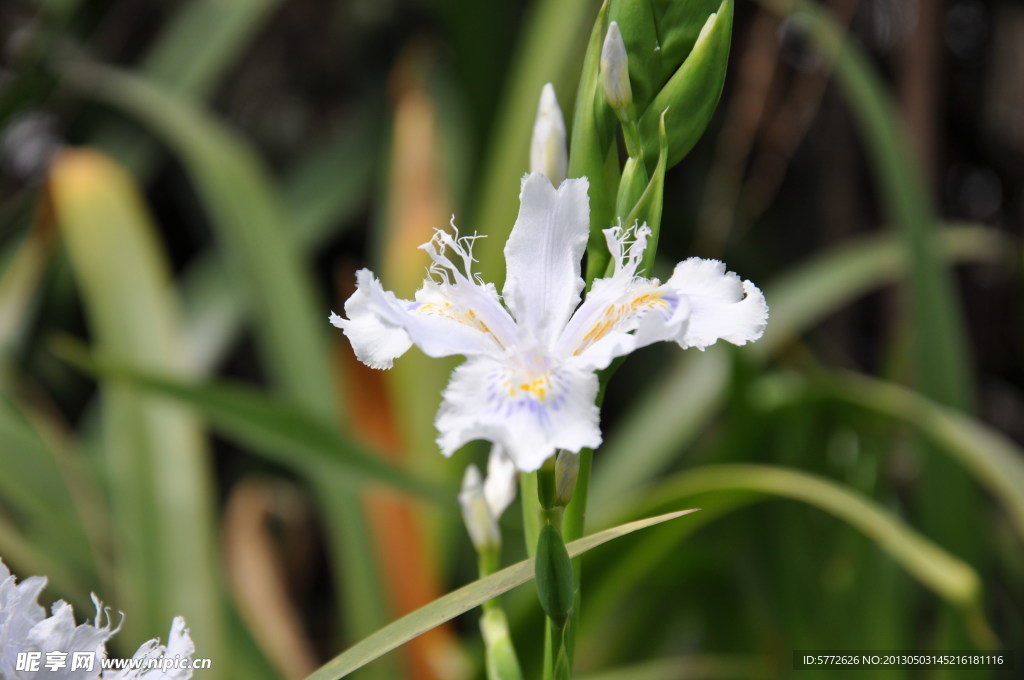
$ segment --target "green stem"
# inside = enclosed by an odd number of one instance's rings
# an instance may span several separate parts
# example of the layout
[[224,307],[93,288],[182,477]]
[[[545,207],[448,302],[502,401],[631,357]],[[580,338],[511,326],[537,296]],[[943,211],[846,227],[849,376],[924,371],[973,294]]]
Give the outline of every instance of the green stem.
[[[548,575],[560,573],[565,574],[571,570],[571,580],[563,580],[556,576],[547,588],[555,588],[551,590],[544,589],[540,574],[545,570],[538,566],[538,590],[548,615],[545,624],[544,676],[546,680],[559,680],[571,678],[572,656],[572,636],[567,629],[574,628],[573,617],[579,602],[579,592],[575,585],[578,565],[574,563],[570,569],[568,556],[565,552],[563,529],[566,506],[575,500],[574,483],[569,481],[561,495],[558,491],[561,474],[565,476],[566,468],[560,467],[557,455],[545,462],[537,474],[537,489],[539,513],[541,525],[540,540],[547,548],[539,546],[537,552],[538,564],[547,559],[554,560]],[[562,598],[553,598],[547,593],[571,593],[572,603],[570,607],[566,607]],[[554,567],[561,561],[556,559],[558,551],[562,553],[564,570]],[[553,550],[551,539],[555,539],[563,547]],[[578,483],[578,473],[571,475]]]
[[[522,680],[521,669],[509,629],[507,617],[499,598],[495,597],[482,603],[481,607],[483,612],[479,625],[485,645],[485,661],[488,680]],[[478,571],[481,579],[496,573],[500,568],[500,545],[495,545],[478,550]]]
[[623,136],[627,152],[630,157],[635,159],[642,160],[644,155],[641,140],[639,127],[635,119],[632,119],[622,123]]
[[537,472],[520,473],[519,483],[523,516],[524,538],[527,551],[529,557],[535,556],[540,529],[540,514],[538,510],[539,504]]

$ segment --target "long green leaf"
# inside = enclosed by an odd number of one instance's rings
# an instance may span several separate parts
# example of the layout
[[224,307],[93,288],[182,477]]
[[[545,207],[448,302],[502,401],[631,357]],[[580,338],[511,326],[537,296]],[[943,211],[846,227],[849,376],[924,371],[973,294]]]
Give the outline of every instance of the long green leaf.
[[[326,343],[327,305],[317,307],[314,289],[293,241],[285,236],[286,211],[259,157],[246,142],[201,109],[121,70],[81,61],[61,64],[66,83],[141,120],[164,140],[180,158],[206,208],[228,259],[249,295],[248,303],[261,312],[254,329],[268,373],[288,398],[326,419],[335,417],[338,405]],[[358,497],[348,489],[337,489],[332,474],[310,476],[328,523],[336,585],[343,594],[347,630],[356,635],[376,629],[385,619],[378,572]]]
[[[213,524],[213,488],[203,435],[193,418],[179,407],[139,394],[136,389],[109,381],[102,383],[104,456],[116,538],[118,606],[132,613],[137,641],[163,633],[174,615],[185,615],[197,638],[212,657],[220,654],[223,636]],[[179,312],[170,281],[170,272],[138,190],[131,178],[107,157],[92,151],[71,151],[58,157],[48,181],[54,212],[82,294],[95,343],[115,359],[169,372],[185,371]]]
[[911,424],[940,449],[951,456],[968,471],[1001,503],[1020,536],[1024,541],[1024,451],[1006,436],[972,417],[937,403],[901,386],[863,375],[841,372],[806,379],[792,375],[768,377],[761,387],[764,394],[770,394],[773,407],[790,400],[819,395],[852,404],[890,418],[896,418]]
[[[15,515],[23,533],[32,536],[32,542],[39,554],[48,556],[76,575],[75,584],[85,584],[77,593],[69,592],[66,584],[60,584],[63,591],[70,597],[86,598],[88,592],[97,590],[99,583],[94,537],[97,527],[106,528],[109,517],[97,517],[94,479],[90,479],[81,461],[69,459],[54,449],[19,405],[6,397],[0,397],[0,480],[0,492],[5,508]],[[0,556],[8,554],[0,548]]]
[[[531,557],[496,573],[455,590],[386,626],[333,659],[308,677],[307,680],[334,680],[349,674],[417,636],[532,579],[534,575],[534,561]],[[606,542],[696,511],[690,509],[670,513],[625,524],[590,535],[572,542],[566,546],[570,557],[576,557]]]
[[268,369],[289,396],[326,415],[333,414],[335,399],[327,361],[325,316],[314,308],[314,289],[304,271],[294,243],[286,237],[283,227],[287,222],[285,211],[264,167],[249,145],[200,109],[131,74],[98,64],[81,61],[64,65],[67,82],[85,93],[140,118],[165,140],[181,158],[209,214],[231,265],[248,286],[250,303],[258,304],[264,316],[256,328]]
[[[726,348],[714,347],[703,353],[687,352],[664,372],[664,377],[638,402],[598,452],[592,495],[593,512],[606,522],[610,517],[599,514],[616,509],[620,492],[640,485],[663,469],[719,408],[730,369]],[[771,315],[764,337],[743,351],[746,357],[760,362],[770,358],[823,318],[870,291],[900,280],[907,275],[907,253],[892,234],[850,241],[831,252],[820,255],[765,288]],[[1008,238],[992,229],[961,227],[944,230],[939,238],[945,257],[954,262],[999,261],[1014,249]],[[634,442],[643,440],[644,447],[636,447]]]
[[353,488],[363,482],[381,482],[441,503],[449,503],[455,494],[437,488],[387,464],[377,456],[345,437],[331,421],[283,399],[267,395],[253,388],[225,382],[196,383],[146,371],[130,365],[91,359],[77,343],[60,338],[53,346],[55,352],[81,369],[106,379],[119,380],[149,392],[170,398],[196,411],[224,434],[237,440],[274,462],[313,474],[325,468],[333,469]]
[[977,604],[981,590],[981,583],[977,573],[967,564],[953,556],[870,499],[864,497],[835,482],[800,471],[773,466],[750,464],[725,464],[705,466],[678,474],[663,481],[654,491],[632,496],[633,514],[685,501],[703,493],[752,492],[798,500],[833,515],[860,531],[891,556],[924,585],[957,606],[966,607]]
[[21,241],[13,245],[0,270],[0,370],[4,370],[10,354],[14,351],[24,334],[32,305],[51,253],[50,239],[43,229],[38,227],[29,231]]
[[[335,236],[352,223],[352,218],[361,206],[370,186],[379,142],[377,107],[373,105],[356,117],[345,127],[298,162],[284,174],[281,190],[286,212],[290,217],[288,234],[302,253],[312,253],[330,236]],[[222,259],[217,253],[208,251],[195,259],[181,275],[182,296],[184,301],[190,359],[200,372],[207,373],[222,359],[242,330],[244,322],[261,311],[248,306],[244,284],[224,271]]]

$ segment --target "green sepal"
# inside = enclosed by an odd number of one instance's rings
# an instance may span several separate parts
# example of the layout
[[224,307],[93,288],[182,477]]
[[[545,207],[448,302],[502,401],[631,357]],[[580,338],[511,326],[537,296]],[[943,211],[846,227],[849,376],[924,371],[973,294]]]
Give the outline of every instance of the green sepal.
[[632,221],[626,221],[626,217],[633,212],[650,183],[650,177],[643,159],[629,157],[625,163],[619,185],[615,211],[615,215],[623,220],[622,226],[627,227],[631,225]]
[[[662,87],[690,54],[709,15],[721,9],[721,0],[649,0],[655,16],[655,25],[658,32],[660,51],[660,69],[657,75],[658,90]],[[624,4],[632,4],[636,0],[624,0]],[[645,109],[649,100],[644,100]],[[624,37],[629,47],[628,38]]]
[[545,613],[559,629],[563,628],[573,608],[574,594],[572,565],[561,534],[549,524],[542,527],[538,542],[535,566],[535,576],[539,600]]
[[686,59],[653,100],[640,119],[640,132],[645,158],[654,158],[658,143],[658,126],[662,111],[670,110],[665,124],[668,131],[668,166],[674,166],[688,153],[707,127],[721,95],[727,68],[731,39],[733,12],[733,0],[723,0],[718,12],[708,17],[706,26]]
[[659,124],[659,146],[658,161],[647,187],[625,219],[624,225],[629,226],[638,222],[642,224],[646,223],[651,230],[641,264],[638,271],[649,273],[653,265],[660,233],[660,225],[663,207],[665,173],[667,168],[667,157],[669,144],[666,131],[666,117],[669,112],[665,111],[661,116]]
[[589,184],[590,216],[591,231],[588,247],[586,279],[588,283],[596,276],[601,276],[610,257],[602,233],[603,229],[612,226],[614,218],[614,201],[619,172],[619,154],[616,139],[618,121],[603,93],[600,76],[600,59],[607,23],[607,1],[599,10],[587,47],[573,115],[569,152],[568,178],[587,177]]
[[542,509],[549,510],[555,507],[556,503],[557,490],[556,475],[556,460],[554,455],[545,461],[537,471],[537,483],[538,499]]
[[[589,288],[595,278],[603,276],[609,264],[611,257],[603,231],[604,229],[614,226],[618,221],[614,203],[619,177],[619,155],[617,146],[611,145],[605,158],[603,177],[600,181],[604,193],[596,200],[591,198],[591,214],[590,233],[587,250],[585,281]],[[595,197],[594,183],[591,181],[590,196]]]

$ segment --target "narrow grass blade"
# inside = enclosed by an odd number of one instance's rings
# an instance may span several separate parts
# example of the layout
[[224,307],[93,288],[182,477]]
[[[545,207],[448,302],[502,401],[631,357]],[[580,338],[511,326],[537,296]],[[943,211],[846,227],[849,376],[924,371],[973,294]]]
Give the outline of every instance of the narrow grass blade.
[[[378,106],[374,105],[356,117],[332,137],[295,163],[282,177],[281,190],[285,213],[290,216],[287,233],[302,254],[313,253],[329,236],[335,236],[352,223],[353,218],[364,203],[372,181],[379,140]],[[259,311],[250,305],[242,282],[225,272],[222,255],[208,250],[195,259],[181,275],[182,298],[184,302],[190,360],[200,373],[207,373],[220,361],[241,332],[244,323]]]
[[27,233],[24,238],[14,245],[9,255],[5,251],[3,264],[0,268],[0,372],[10,355],[22,340],[36,293],[52,252],[50,236],[42,225],[38,225]]
[[[307,680],[334,680],[355,671],[418,635],[516,587],[532,579],[535,567],[533,559],[527,559],[454,591],[388,625],[336,657],[307,678]],[[625,524],[590,535],[572,542],[566,546],[570,557],[575,557],[616,538],[695,512],[692,508]]]
[[865,535],[902,565],[908,572],[938,595],[959,607],[965,608],[978,603],[981,591],[979,575],[967,564],[950,554],[875,502],[862,496],[835,482],[800,471],[773,466],[749,464],[726,464],[705,466],[678,474],[665,480],[653,491],[632,498],[636,513],[692,500],[694,496],[707,493],[752,492],[801,501],[839,518]]
[[852,404],[890,418],[895,418],[911,424],[942,451],[950,456],[977,479],[1001,504],[1020,537],[1024,542],[1024,450],[1004,435],[976,419],[937,403],[913,391],[892,383],[858,374],[842,372],[806,379],[792,375],[769,377],[763,387],[773,406],[790,399],[820,396]]
[[[77,596],[86,600],[87,593],[99,585],[98,558],[85,523],[102,523],[108,517],[96,517],[93,480],[89,479],[80,461],[72,461],[54,450],[19,406],[7,397],[0,397],[0,474],[0,492],[5,510],[9,510],[16,517],[23,532],[32,536],[32,541],[38,552],[60,560],[65,568],[77,574],[76,582],[87,586]],[[82,506],[75,502],[85,500]]]
[[[178,407],[142,395],[130,387],[105,381],[102,385],[104,470],[110,491],[117,560],[117,606],[133,613],[136,641],[164,633],[173,615],[185,615],[195,636],[212,657],[221,652],[222,626],[213,524],[213,489],[203,436],[194,419]],[[172,290],[169,269],[138,190],[129,176],[107,157],[92,151],[67,151],[55,161],[48,182],[53,209],[81,291],[94,340],[110,357],[169,372],[180,372],[184,368],[179,311]]]
[[91,96],[136,116],[167,142],[182,160],[209,214],[231,265],[249,290],[249,302],[258,304],[264,315],[256,328],[267,366],[275,380],[289,396],[325,414],[332,414],[335,401],[329,375],[325,338],[327,329],[326,316],[315,310],[313,288],[305,274],[294,243],[285,237],[286,212],[261,162],[249,145],[200,109],[138,77],[116,69],[91,63],[65,64],[67,82]]
[[334,423],[286,400],[268,395],[250,387],[222,382],[195,383],[139,369],[131,365],[91,359],[80,346],[64,340],[53,346],[58,354],[80,368],[108,380],[118,380],[147,392],[170,398],[196,411],[224,434],[235,439],[274,462],[312,474],[326,467],[334,469],[352,488],[367,481],[384,483],[439,503],[451,503],[455,492],[445,492],[392,467],[344,436]]

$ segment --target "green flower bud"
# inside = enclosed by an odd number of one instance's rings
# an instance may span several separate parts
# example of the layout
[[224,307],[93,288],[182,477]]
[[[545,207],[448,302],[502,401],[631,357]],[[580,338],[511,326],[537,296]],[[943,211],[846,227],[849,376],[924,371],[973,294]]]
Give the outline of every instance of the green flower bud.
[[543,86],[534,126],[530,154],[530,171],[543,173],[556,188],[566,177],[568,158],[566,143],[567,134],[563,116],[552,83]]
[[629,62],[624,42],[617,23],[612,21],[609,25],[602,49],[600,61],[600,71],[602,87],[607,100],[621,122],[626,123],[633,118],[632,107],[633,99],[629,76]]
[[478,552],[495,551],[500,547],[501,541],[500,531],[495,517],[490,508],[484,493],[484,484],[479,470],[475,465],[471,465],[466,468],[461,491],[458,498],[462,511],[464,522],[473,544]]
[[552,525],[545,525],[540,532],[535,562],[535,577],[538,594],[542,608],[555,625],[559,627],[564,626],[574,606],[574,592],[572,564],[561,535]]
[[556,456],[555,473],[555,493],[554,504],[560,506],[568,506],[572,498],[576,485],[580,463],[578,453],[560,450]]

